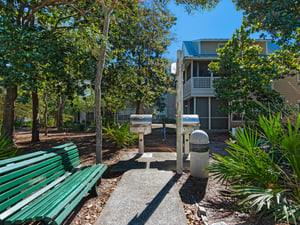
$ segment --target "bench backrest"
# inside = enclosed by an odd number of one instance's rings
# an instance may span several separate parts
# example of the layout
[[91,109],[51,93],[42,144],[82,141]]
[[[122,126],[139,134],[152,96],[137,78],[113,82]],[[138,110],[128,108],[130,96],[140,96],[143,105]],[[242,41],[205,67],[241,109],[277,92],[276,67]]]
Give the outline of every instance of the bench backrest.
[[80,165],[80,161],[78,150],[76,145],[72,143],[61,145],[53,148],[24,155],[4,160],[0,160],[0,212],[1,212],[14,205],[38,190],[62,176],[67,172],[72,170],[76,167]]

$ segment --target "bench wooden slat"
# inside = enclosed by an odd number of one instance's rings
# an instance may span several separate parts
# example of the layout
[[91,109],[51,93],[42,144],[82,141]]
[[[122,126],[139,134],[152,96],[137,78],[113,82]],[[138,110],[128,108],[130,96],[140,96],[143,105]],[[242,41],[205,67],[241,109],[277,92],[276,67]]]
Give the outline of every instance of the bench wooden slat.
[[[52,222],[52,224],[56,224],[57,225],[61,224],[64,220],[72,211],[90,189],[93,187],[103,174],[107,168],[107,166],[103,164],[102,163],[99,171],[94,178],[90,181],[88,185],[86,185],[84,189],[68,204]],[[47,220],[45,221],[50,220],[49,216],[44,219]]]
[[[59,155],[56,156],[40,162],[36,164],[28,164],[31,165],[16,171],[14,170],[10,172],[8,170],[6,174],[1,176],[1,180],[0,183],[3,183],[10,180],[11,179],[15,179],[16,177],[23,176],[23,175],[32,171],[38,170],[38,169],[43,167],[51,163],[56,161],[60,161]],[[69,154],[73,153],[75,158],[76,156],[79,161],[79,157],[79,156],[74,149],[74,153],[73,151]],[[78,162],[78,163],[79,164],[81,162]],[[64,157],[66,157],[65,155]],[[74,166],[75,168],[75,165]]]
[[[0,183],[0,191],[1,195],[0,202],[0,212],[1,212],[10,206],[29,195],[33,192],[46,185],[50,183],[55,179],[62,175],[67,171],[72,169],[80,164],[78,151],[76,145],[68,145],[64,150],[56,148],[58,152],[43,154],[42,159],[46,158],[46,160],[42,161],[35,159],[24,160],[21,165],[28,165],[28,166],[17,171],[13,167],[13,163],[5,167],[6,171],[5,175],[1,176]],[[58,162],[63,166],[52,169],[52,166],[46,166],[54,162]],[[31,188],[25,189],[18,188],[19,185],[28,186],[29,184]],[[4,192],[10,189],[13,190],[10,192]],[[20,162],[14,165],[19,166]],[[44,171],[47,167],[48,172]],[[10,170],[6,169],[9,167],[12,169]],[[40,155],[36,158],[40,159]],[[55,147],[51,149],[54,151]],[[37,164],[30,164],[34,162]],[[10,180],[14,177],[14,180]],[[31,171],[35,172],[29,173]]]
[[[7,188],[6,187],[7,191],[0,194],[0,199],[7,199],[23,190],[25,190],[32,185],[36,184],[38,181],[37,179],[36,181],[36,177],[34,177],[35,179],[31,179],[30,181],[22,183],[21,185],[17,186],[11,186],[15,188]],[[51,175],[53,171],[59,171],[63,169],[63,164],[62,166],[59,162],[55,162],[57,163],[52,164],[47,168],[40,169],[45,172],[43,175],[44,178],[46,178],[50,175]],[[39,171],[35,173],[38,175],[39,175],[41,171]],[[52,170],[49,171],[51,172],[46,172],[50,169],[54,169]]]
[[0,160],[0,166],[7,165],[13,163],[17,163],[17,162],[25,160],[36,157],[37,156],[54,151],[56,151],[60,149],[63,149],[67,147],[73,146],[76,144],[72,143],[68,143],[66,144],[65,144],[48,149],[47,150],[39,151],[32,153],[27,154],[3,160]]
[[[25,222],[32,222],[30,221],[25,221],[26,217],[27,218],[35,219],[43,209],[49,207],[50,201],[54,201],[56,196],[55,196],[57,191],[57,193],[63,193],[61,194],[67,193],[68,190],[66,190],[65,186],[57,185],[52,190],[35,201],[30,204],[29,204],[20,211],[15,214],[11,217],[8,219],[14,222],[20,223]],[[68,179],[63,182],[70,185],[75,181],[79,179],[81,174],[76,172],[76,173],[69,177],[73,179]]]
[[[51,170],[54,166],[58,164],[62,165],[62,167],[58,167],[62,170],[68,171],[69,170],[73,168],[72,163],[77,161],[77,158],[73,159],[71,157],[70,164],[71,165],[65,164],[61,161],[61,157],[57,156],[59,157],[50,158],[49,160],[46,160],[46,165],[45,163],[37,164],[33,166],[20,170],[19,173],[15,174],[16,172],[11,173],[13,174],[8,174],[4,176],[6,182],[7,180],[9,181],[3,184],[0,184],[0,192],[3,192],[7,190],[12,187],[16,186],[23,183],[27,180],[36,179],[39,175],[43,175],[47,170]],[[14,175],[15,179],[11,180]],[[27,171],[32,172],[26,174]],[[35,168],[33,170],[31,167]],[[50,166],[45,166],[48,165]]]
[[45,207],[41,207],[38,212],[33,212],[38,216],[34,219],[40,220],[44,219],[51,211],[51,210],[61,208],[61,203],[65,201],[67,199],[74,194],[77,194],[77,190],[75,190],[79,187],[77,186],[84,185],[93,171],[91,168],[84,168],[82,171],[78,171],[79,175],[80,176],[75,179],[71,176],[69,182],[65,182],[61,185],[60,189],[66,191],[61,191],[58,189],[54,191],[51,192],[53,192],[51,196],[47,196],[44,200],[44,202],[47,202],[47,206],[46,204]]
[[[41,218],[45,218],[48,217],[52,218],[60,212],[62,208],[64,208],[72,199],[78,195],[79,190],[83,189],[89,182],[91,178],[95,176],[94,174],[98,173],[99,169],[95,166],[88,168],[84,168],[81,174],[82,179],[80,179],[81,181],[70,187],[69,185],[64,188],[69,188],[69,190],[67,194],[62,194],[64,195],[59,194],[56,198],[57,200],[51,203],[46,209],[43,213],[40,213]],[[63,186],[67,186],[65,185],[63,184]]]
[[46,160],[49,158],[57,156],[57,154],[55,153],[49,153],[42,155],[35,158],[30,159],[16,163],[7,165],[8,166],[2,167],[0,169],[0,175],[8,172],[17,170],[32,164],[37,163],[41,161]]
[[67,177],[71,175],[71,173],[67,173],[57,179],[45,187],[41,189],[32,195],[25,199],[21,201],[17,204],[10,208],[4,212],[0,214],[0,221],[5,219],[9,216],[18,211],[24,206],[26,205],[50,189],[54,186],[56,185]]
[[29,196],[32,192],[36,191],[44,186],[48,184],[52,181],[61,176],[65,173],[64,171],[60,171],[60,172],[53,175],[50,178],[43,181],[39,183],[34,185],[35,186],[31,186],[31,188],[24,191],[20,193],[20,194],[13,197],[0,204],[0,210],[2,211],[8,207],[14,204],[20,200],[24,199],[28,194]]

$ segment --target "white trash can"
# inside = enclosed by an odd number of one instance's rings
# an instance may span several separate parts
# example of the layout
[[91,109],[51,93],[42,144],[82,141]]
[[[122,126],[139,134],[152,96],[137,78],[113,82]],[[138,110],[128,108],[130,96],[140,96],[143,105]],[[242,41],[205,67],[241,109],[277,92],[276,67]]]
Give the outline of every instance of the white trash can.
[[190,163],[191,175],[198,178],[208,178],[208,171],[204,170],[209,166],[209,138],[207,134],[207,133],[202,130],[196,130],[191,133],[190,138]]

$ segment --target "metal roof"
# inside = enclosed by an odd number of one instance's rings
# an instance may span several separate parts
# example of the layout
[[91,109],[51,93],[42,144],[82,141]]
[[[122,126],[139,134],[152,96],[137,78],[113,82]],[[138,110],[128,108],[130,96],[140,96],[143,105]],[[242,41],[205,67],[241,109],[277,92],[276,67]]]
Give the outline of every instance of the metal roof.
[[[206,39],[200,39],[192,41],[183,41],[183,49],[185,50],[184,53],[183,57],[201,57],[208,58],[213,57],[218,57],[218,55],[216,54],[209,54],[211,55],[201,54],[199,52],[199,45],[201,41],[210,41],[215,42],[217,41],[226,42],[230,39],[217,39],[210,38]],[[267,39],[256,39],[256,41],[267,41],[267,48],[268,52],[267,53],[268,55],[272,53],[277,50],[280,50],[280,47],[277,45],[271,42],[271,40]]]

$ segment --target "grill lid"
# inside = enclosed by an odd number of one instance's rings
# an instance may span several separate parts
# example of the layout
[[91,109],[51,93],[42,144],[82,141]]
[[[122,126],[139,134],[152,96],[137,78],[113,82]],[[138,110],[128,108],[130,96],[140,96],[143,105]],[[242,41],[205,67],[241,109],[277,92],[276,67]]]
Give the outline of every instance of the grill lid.
[[151,126],[152,122],[152,115],[150,114],[132,114],[134,115],[130,115],[130,125],[133,126]]
[[184,114],[182,117],[182,122],[183,126],[188,125],[190,125],[199,126],[200,122],[199,117],[198,115],[190,114],[192,115]]

